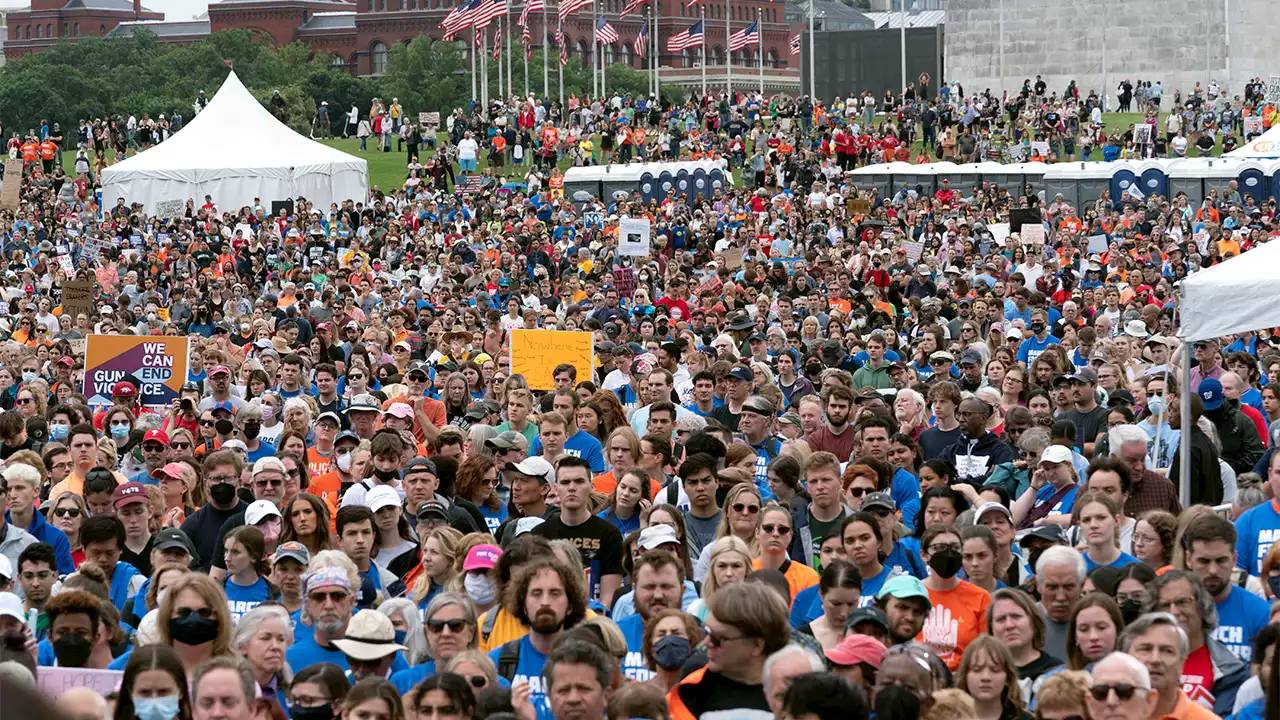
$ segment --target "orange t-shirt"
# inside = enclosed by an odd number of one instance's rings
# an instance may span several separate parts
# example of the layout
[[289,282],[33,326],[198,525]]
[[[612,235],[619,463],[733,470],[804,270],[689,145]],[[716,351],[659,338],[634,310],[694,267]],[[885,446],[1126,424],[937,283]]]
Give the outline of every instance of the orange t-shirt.
[[[611,469],[609,472],[593,477],[593,489],[597,492],[608,494],[612,493],[616,489],[617,481],[613,471]],[[650,481],[651,499],[657,497],[662,490],[662,485],[651,478]]]
[[987,630],[986,617],[991,598],[987,591],[962,579],[954,589],[945,591],[927,589],[933,607],[917,640],[930,646],[953,672],[958,668],[965,649],[977,636]]
[[39,158],[39,145],[33,142],[26,142],[20,147],[24,162],[36,162]]
[[328,454],[321,454],[315,446],[313,446],[307,449],[307,458],[308,470],[314,484],[317,477],[329,472],[330,459],[332,456],[332,451]]
[[[818,584],[820,580],[819,574],[811,568],[800,563],[788,560],[785,564],[783,573],[787,580],[790,589],[791,601],[795,600],[796,595],[802,590]],[[753,571],[763,569],[761,558],[755,558],[752,563]]]

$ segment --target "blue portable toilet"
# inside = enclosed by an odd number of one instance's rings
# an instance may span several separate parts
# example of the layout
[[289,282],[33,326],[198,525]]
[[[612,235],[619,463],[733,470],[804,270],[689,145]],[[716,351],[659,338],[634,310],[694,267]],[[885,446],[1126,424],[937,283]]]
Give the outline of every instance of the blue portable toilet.
[[675,179],[670,170],[664,169],[658,174],[658,186],[656,198],[659,202],[663,202],[675,189]]
[[1146,160],[1138,163],[1137,170],[1139,187],[1144,196],[1149,197],[1154,195],[1164,197],[1168,196],[1168,161],[1160,160]]
[[1263,163],[1256,160],[1245,160],[1240,163],[1237,175],[1238,188],[1242,195],[1250,195],[1259,206],[1269,195],[1267,168]]
[[688,200],[692,199],[691,192],[692,188],[690,171],[686,168],[682,167],[675,172],[675,185],[674,192],[684,197]]
[[639,185],[639,191],[645,203],[652,201],[657,197],[658,182],[651,172],[646,171],[641,174]]
[[1132,188],[1137,189],[1139,193],[1145,197],[1145,192],[1141,191],[1141,186],[1137,184],[1138,170],[1136,165],[1127,161],[1118,161],[1110,164],[1111,175],[1109,184],[1112,201],[1118,201],[1122,198],[1123,194]]

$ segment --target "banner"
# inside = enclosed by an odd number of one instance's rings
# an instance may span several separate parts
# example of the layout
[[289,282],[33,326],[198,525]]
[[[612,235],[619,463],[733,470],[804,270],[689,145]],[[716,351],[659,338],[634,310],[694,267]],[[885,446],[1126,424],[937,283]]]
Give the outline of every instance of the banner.
[[60,667],[40,667],[37,682],[40,692],[54,700],[67,690],[77,687],[89,687],[97,694],[104,696],[119,689],[124,671]]
[[429,128],[431,132],[436,132],[440,124],[440,112],[419,112],[419,124],[425,130]]
[[645,256],[650,253],[651,231],[649,219],[645,218],[622,217],[619,221],[618,256]]
[[185,210],[185,201],[181,199],[170,199],[156,202],[154,217],[166,219],[178,218],[184,216]]
[[511,356],[511,374],[523,374],[532,390],[554,390],[553,372],[555,367],[563,363],[572,364],[577,370],[577,377],[581,379],[591,378],[594,370],[594,356],[593,333],[585,331],[517,330],[511,332],[510,350]]
[[69,281],[62,284],[62,305],[64,313],[74,316],[80,314],[92,315],[95,309],[94,297],[95,291],[95,283],[91,281]]
[[87,343],[84,380],[84,393],[91,406],[109,405],[112,400],[112,391],[116,383],[122,380],[129,380],[138,386],[140,406],[167,407],[176,399],[188,375],[188,337],[90,335]]

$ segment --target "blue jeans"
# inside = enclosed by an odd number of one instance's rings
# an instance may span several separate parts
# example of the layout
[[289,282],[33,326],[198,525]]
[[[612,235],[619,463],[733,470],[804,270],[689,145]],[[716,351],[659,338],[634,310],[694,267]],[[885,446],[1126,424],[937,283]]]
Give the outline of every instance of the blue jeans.
[[367,151],[367,142],[368,136],[361,136],[360,139],[360,151]]

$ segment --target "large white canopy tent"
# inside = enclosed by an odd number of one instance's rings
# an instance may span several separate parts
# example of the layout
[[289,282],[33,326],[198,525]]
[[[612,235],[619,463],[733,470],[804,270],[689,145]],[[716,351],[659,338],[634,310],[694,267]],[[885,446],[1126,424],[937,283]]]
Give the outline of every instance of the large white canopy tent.
[[1240,158],[1267,159],[1280,158],[1280,125],[1273,127],[1266,132],[1250,141],[1233,151],[1225,154],[1224,157]]
[[[1181,296],[1179,301],[1180,337],[1184,341],[1181,387],[1190,387],[1193,358],[1189,346],[1199,341],[1280,326],[1280,240],[1260,245],[1212,267],[1188,276],[1180,283]],[[1180,471],[1181,497],[1184,505],[1189,503],[1190,475],[1190,453],[1182,453]],[[1190,417],[1190,394],[1180,393],[1182,417]]]
[[195,200],[197,208],[208,194],[221,209],[231,210],[252,204],[255,197],[268,206],[274,201],[303,197],[320,207],[348,199],[362,201],[368,192],[368,167],[366,161],[300,135],[276,119],[252,96],[233,71],[205,108],[172,137],[157,146],[103,170],[103,206],[110,209],[120,197],[128,203],[141,202],[148,212],[155,213],[160,202]]

